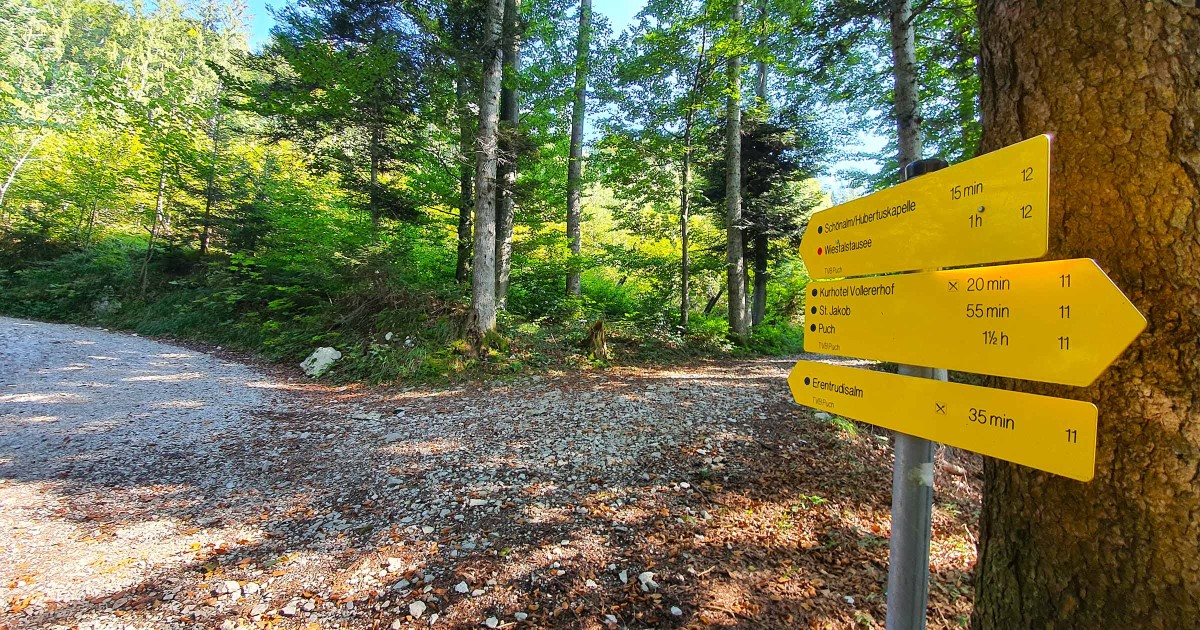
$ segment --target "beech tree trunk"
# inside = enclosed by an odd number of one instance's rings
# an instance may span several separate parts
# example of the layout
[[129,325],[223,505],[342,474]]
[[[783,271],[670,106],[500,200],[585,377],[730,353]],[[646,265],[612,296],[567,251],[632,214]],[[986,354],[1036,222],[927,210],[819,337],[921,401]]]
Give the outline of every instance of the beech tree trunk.
[[473,182],[474,168],[474,127],[470,105],[468,72],[465,54],[460,51],[456,63],[458,75],[456,83],[456,94],[458,109],[459,131],[459,186],[460,190],[457,235],[457,255],[455,277],[457,282],[464,283],[470,279],[470,274],[472,247],[472,215],[474,204]]
[[1090,388],[1007,382],[1016,389],[1095,402],[1100,411],[1096,477],[1088,484],[997,461],[986,461],[973,627],[980,629],[1037,628],[1193,628],[1200,619],[1200,241],[1200,13],[1192,2],[1089,0],[1044,3],[1028,0],[980,0],[983,151],[994,150],[1043,132],[1053,134],[1050,206],[1050,258],[1093,257],[1150,321],[1145,332]]
[[517,174],[517,156],[515,140],[519,131],[519,101],[520,37],[518,21],[520,0],[505,0],[505,13],[503,23],[503,75],[500,116],[501,131],[500,138],[500,158],[498,168],[497,208],[496,213],[497,233],[496,246],[496,300],[498,309],[505,310],[509,283],[514,223],[514,191]]
[[[589,61],[592,4],[591,0],[581,0],[576,52],[576,58],[567,188],[567,234],[571,254],[577,258],[581,253],[581,190],[583,129],[585,117],[586,89]],[[581,294],[580,273],[576,262],[572,262],[567,278],[567,294],[576,296]]]
[[896,122],[899,148],[898,166],[901,170],[909,163],[922,158],[923,143],[918,95],[914,31],[911,23],[913,15],[911,0],[890,0],[890,27],[893,64],[894,92],[893,114]]
[[[727,61],[727,79],[728,87],[726,121],[726,186],[727,260],[728,320],[732,333],[739,343],[744,343],[748,336],[748,323],[745,284],[745,262],[743,249],[741,191],[741,55],[730,55]],[[734,0],[732,8],[731,20],[735,27],[740,29],[742,21],[742,0]]]
[[472,315],[467,327],[467,337],[479,341],[488,332],[496,329],[496,286],[495,253],[496,227],[495,203],[497,160],[497,131],[502,69],[502,53],[500,43],[500,33],[505,0],[487,0],[484,39],[482,49],[483,64],[479,109],[479,122],[476,136],[477,150],[475,193],[474,255],[472,275]]

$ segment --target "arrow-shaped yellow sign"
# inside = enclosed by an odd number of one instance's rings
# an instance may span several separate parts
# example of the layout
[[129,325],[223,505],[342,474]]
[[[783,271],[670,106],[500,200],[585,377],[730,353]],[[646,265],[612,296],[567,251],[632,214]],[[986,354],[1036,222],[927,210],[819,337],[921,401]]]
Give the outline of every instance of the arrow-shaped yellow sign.
[[861,421],[1083,481],[1093,478],[1097,430],[1097,408],[1090,403],[899,375],[801,360],[795,367],[788,378],[795,401],[800,404]]
[[923,176],[876,193],[814,214],[810,220],[799,249],[811,278],[822,279],[1038,258],[1046,254],[1048,239],[1049,159],[1050,137],[1043,135]]
[[895,275],[811,283],[807,302],[805,351],[968,371],[978,373],[1081,386],[1089,385],[1143,330],[1147,321],[1091,259],[1067,260]]

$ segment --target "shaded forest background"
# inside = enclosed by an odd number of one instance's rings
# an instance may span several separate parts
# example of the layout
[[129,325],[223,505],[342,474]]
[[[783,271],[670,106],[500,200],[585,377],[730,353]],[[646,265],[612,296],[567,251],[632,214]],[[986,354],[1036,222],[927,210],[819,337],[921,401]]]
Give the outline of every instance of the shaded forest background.
[[[793,353],[801,350],[805,271],[795,249],[810,213],[834,201],[818,181],[843,159],[873,159],[878,172],[838,174],[860,192],[894,183],[897,160],[887,4],[854,0],[754,0],[735,13],[732,0],[654,0],[619,34],[586,1],[508,0],[493,42],[485,2],[306,0],[278,9],[271,39],[260,51],[248,50],[244,5],[226,0],[147,5],[99,0],[3,0],[0,20],[0,312],[18,316],[96,324],[250,349],[269,358],[298,361],[319,345],[343,351],[335,378],[436,377],[475,369],[496,373],[565,364],[602,364],[613,359],[584,348],[590,326],[603,320],[617,360],[673,359],[711,353]],[[914,14],[925,153],[956,161],[973,156],[979,143],[977,39],[973,2],[922,2]],[[472,316],[473,213],[477,211],[480,104],[490,59],[504,57],[497,136],[496,332],[481,350],[466,335]],[[740,113],[740,252],[728,241],[729,103]],[[744,261],[750,335],[730,334],[726,271],[731,256]],[[852,155],[846,148],[862,132],[894,138],[875,156]],[[572,240],[572,189],[580,190],[577,248]]]

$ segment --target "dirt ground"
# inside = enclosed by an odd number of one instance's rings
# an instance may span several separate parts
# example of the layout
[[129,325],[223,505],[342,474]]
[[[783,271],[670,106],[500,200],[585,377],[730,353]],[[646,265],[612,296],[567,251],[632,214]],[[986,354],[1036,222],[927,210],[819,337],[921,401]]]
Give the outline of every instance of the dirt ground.
[[[762,360],[549,375],[441,388],[335,388],[311,383],[295,371],[258,369],[200,351],[97,330],[0,318],[0,628],[390,628],[461,627],[674,628],[678,627],[819,628],[883,627],[892,460],[886,432],[824,416],[793,404],[784,379],[794,360]],[[979,495],[979,458],[959,453],[945,455],[937,473],[932,551],[930,627],[963,627],[970,613]]]

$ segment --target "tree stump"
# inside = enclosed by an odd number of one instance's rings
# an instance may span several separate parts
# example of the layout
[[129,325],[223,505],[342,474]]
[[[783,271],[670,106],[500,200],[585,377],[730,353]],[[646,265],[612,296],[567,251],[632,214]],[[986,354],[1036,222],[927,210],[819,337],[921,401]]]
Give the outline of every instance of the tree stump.
[[604,319],[600,319],[589,327],[587,337],[582,346],[588,351],[588,355],[592,360],[609,361],[612,357],[606,342],[606,328]]

